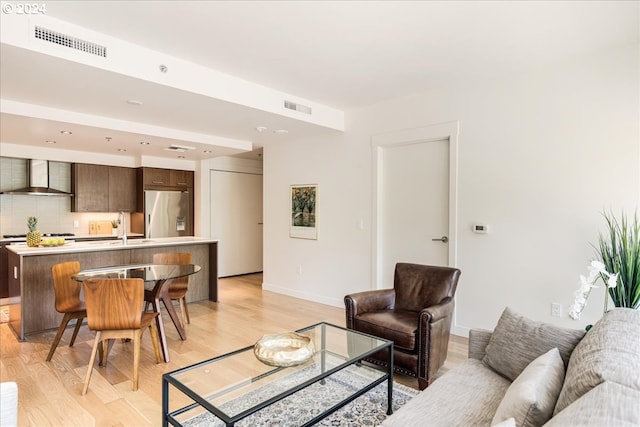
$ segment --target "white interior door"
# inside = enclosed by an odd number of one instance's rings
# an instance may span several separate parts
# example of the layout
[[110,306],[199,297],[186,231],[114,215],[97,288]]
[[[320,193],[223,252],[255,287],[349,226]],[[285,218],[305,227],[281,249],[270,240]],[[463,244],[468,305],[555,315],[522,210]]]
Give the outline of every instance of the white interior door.
[[387,288],[392,286],[396,262],[407,262],[432,265],[455,266],[456,222],[456,183],[458,122],[450,122],[423,128],[403,130],[375,136],[372,140],[374,147],[375,192],[374,231],[374,288]]
[[[448,140],[438,140],[384,148],[382,171],[383,176],[382,193],[382,280],[392,286],[395,263],[400,262],[448,266],[448,197],[449,155]],[[444,237],[447,242],[432,240]]]
[[211,209],[211,236],[219,239],[218,252],[219,276],[223,277],[263,271],[263,227],[262,223],[263,213],[263,177],[259,174],[212,170],[210,175]]

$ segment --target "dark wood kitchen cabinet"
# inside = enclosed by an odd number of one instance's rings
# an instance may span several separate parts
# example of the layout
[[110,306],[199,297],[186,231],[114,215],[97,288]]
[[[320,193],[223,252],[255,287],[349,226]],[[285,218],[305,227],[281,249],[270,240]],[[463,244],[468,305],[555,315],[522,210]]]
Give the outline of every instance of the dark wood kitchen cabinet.
[[74,163],[72,167],[71,182],[73,195],[71,199],[71,212],[108,212],[109,198],[108,188],[109,182],[109,167],[100,165]]
[[72,186],[73,196],[71,200],[71,212],[116,212],[120,211],[135,212],[137,207],[137,169],[122,167],[75,163],[72,168]]
[[135,212],[137,208],[137,170],[133,168],[119,167],[109,166],[109,212],[119,211]]
[[153,187],[170,187],[193,188],[194,184],[194,171],[154,168],[144,167],[140,169],[139,178],[144,189],[153,189]]
[[178,187],[193,188],[194,184],[194,171],[176,170],[170,170],[170,185],[174,187]]
[[151,168],[145,167],[140,169],[142,173],[142,184],[144,187],[151,186],[170,186],[171,180],[171,170],[167,169],[155,168]]

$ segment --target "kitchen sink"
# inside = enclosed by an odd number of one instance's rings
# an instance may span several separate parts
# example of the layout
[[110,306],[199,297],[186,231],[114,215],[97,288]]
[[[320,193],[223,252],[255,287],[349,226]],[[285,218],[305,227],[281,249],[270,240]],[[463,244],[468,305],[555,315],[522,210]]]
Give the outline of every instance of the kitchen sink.
[[148,239],[135,239],[133,240],[128,240],[127,245],[136,245],[141,244],[150,243],[154,242],[154,240]]

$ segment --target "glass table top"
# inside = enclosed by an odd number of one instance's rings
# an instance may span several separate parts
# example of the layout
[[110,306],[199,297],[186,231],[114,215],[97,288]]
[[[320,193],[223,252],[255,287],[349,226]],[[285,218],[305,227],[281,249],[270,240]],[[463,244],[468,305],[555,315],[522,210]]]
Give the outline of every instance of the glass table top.
[[[350,365],[366,356],[390,346],[391,342],[326,323],[321,323],[297,331],[300,335],[308,336],[313,341],[315,352],[311,359],[300,365],[287,367],[276,367],[265,364],[256,358],[253,346],[248,347],[166,374],[171,384],[178,386],[184,392],[197,396],[200,404],[204,402],[230,418],[265,403],[281,394],[306,383],[316,381]],[[362,366],[357,369],[372,371],[368,374],[374,379],[384,376],[386,372]]]

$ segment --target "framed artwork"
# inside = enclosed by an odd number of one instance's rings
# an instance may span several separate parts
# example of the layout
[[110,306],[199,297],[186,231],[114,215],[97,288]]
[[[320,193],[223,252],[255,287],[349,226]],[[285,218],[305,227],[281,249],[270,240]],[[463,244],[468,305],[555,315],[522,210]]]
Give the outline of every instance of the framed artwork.
[[311,184],[309,185],[292,185],[290,188],[290,237],[296,238],[313,239],[318,239],[318,218],[317,214],[318,204],[318,185]]

